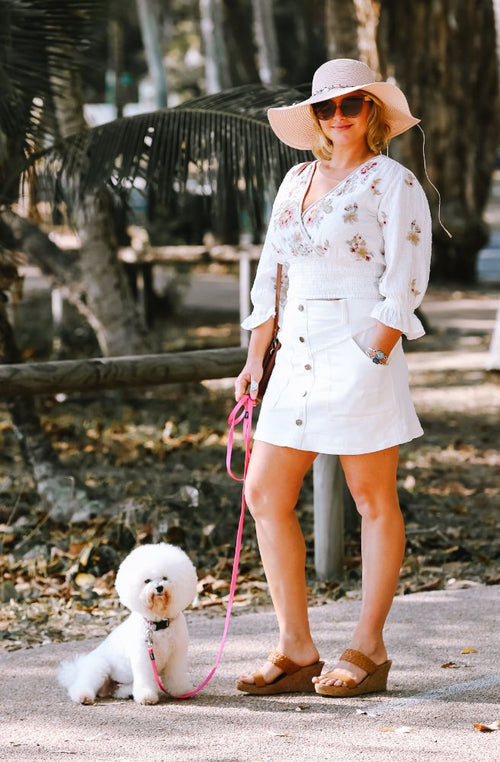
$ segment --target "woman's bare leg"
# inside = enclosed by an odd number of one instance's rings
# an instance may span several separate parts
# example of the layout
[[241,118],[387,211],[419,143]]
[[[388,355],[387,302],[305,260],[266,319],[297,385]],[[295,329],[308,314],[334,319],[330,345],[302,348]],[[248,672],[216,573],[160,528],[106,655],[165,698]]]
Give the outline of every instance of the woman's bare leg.
[[[311,636],[308,617],[305,575],[305,544],[302,532],[295,512],[295,508],[304,476],[317,454],[255,441],[253,448],[245,487],[246,501],[255,522],[259,548],[279,627],[279,640],[277,649],[302,667],[317,662],[319,655]],[[267,682],[272,682],[282,671],[267,661],[263,668],[259,670]],[[253,683],[252,675],[241,675],[243,682]]]
[[[399,505],[396,483],[398,448],[394,447],[367,455],[341,456],[341,461],[348,485],[362,519],[361,538],[362,570],[362,601],[360,618],[348,647],[362,652],[379,665],[388,659],[383,638],[383,628],[393,601],[404,553],[405,541],[404,523]],[[332,676],[314,678],[314,682],[339,686],[343,685],[342,675],[353,678],[358,682],[366,676],[366,672],[350,663],[339,661]]]

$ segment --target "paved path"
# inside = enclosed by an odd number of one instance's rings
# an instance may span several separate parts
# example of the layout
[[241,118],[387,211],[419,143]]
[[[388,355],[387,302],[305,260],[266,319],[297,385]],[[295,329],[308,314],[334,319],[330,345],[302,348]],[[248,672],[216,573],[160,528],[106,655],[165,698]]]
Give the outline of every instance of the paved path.
[[[415,594],[396,598],[387,627],[387,646],[393,661],[388,694],[358,699],[325,699],[315,694],[258,698],[239,694],[233,687],[234,676],[244,669],[254,667],[275,643],[275,622],[270,609],[236,615],[231,624],[229,640],[219,671],[204,691],[191,701],[165,700],[153,707],[136,706],[132,701],[103,700],[91,707],[72,704],[55,680],[56,664],[69,654],[88,651],[97,641],[49,645],[7,654],[0,658],[2,719],[0,725],[0,760],[50,762],[66,759],[97,762],[273,762],[287,760],[310,762],[496,762],[500,759],[500,732],[481,733],[473,728],[474,722],[490,723],[500,718],[500,692],[498,619],[500,587],[475,586],[468,588]],[[344,600],[310,610],[313,630],[324,659],[334,659],[347,642],[360,609],[358,601]],[[192,677],[200,681],[208,672],[217,650],[223,623],[223,616],[191,611],[189,618]],[[475,653],[461,654],[466,647],[475,649]],[[453,661],[455,668],[441,667]]]

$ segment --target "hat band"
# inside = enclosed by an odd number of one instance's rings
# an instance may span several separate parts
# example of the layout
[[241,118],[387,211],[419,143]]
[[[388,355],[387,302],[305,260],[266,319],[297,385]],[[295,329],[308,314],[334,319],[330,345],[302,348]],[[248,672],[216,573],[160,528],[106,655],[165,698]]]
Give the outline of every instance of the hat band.
[[[320,93],[334,89],[344,89],[354,87],[357,85],[337,83],[333,83],[335,84],[330,84],[318,89],[313,92],[311,97],[315,97],[315,96],[320,94]],[[358,86],[361,87],[363,86]]]

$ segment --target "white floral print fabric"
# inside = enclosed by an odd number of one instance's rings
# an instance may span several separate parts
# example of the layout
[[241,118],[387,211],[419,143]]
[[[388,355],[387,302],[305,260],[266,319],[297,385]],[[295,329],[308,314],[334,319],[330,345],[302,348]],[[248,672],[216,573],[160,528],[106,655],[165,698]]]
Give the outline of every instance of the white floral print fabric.
[[431,249],[431,219],[427,199],[419,182],[409,170],[387,156],[380,155],[365,162],[338,185],[308,207],[301,208],[318,162],[293,167],[286,175],[277,194],[252,291],[253,313],[241,324],[250,330],[274,315],[274,286],[277,262],[284,264],[284,282],[283,295],[301,299],[361,298],[379,298],[371,314],[383,323],[400,330],[409,338],[416,338],[425,332],[414,311],[422,301],[428,283]]

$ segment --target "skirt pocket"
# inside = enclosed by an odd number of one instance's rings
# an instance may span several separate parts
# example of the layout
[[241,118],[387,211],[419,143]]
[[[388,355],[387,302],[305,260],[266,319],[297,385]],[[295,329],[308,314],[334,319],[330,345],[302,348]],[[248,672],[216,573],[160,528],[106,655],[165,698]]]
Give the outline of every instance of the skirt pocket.
[[329,411],[335,417],[362,417],[378,415],[392,411],[397,407],[394,391],[394,387],[390,363],[386,365],[375,365],[353,337],[350,337],[331,353],[330,362]]

